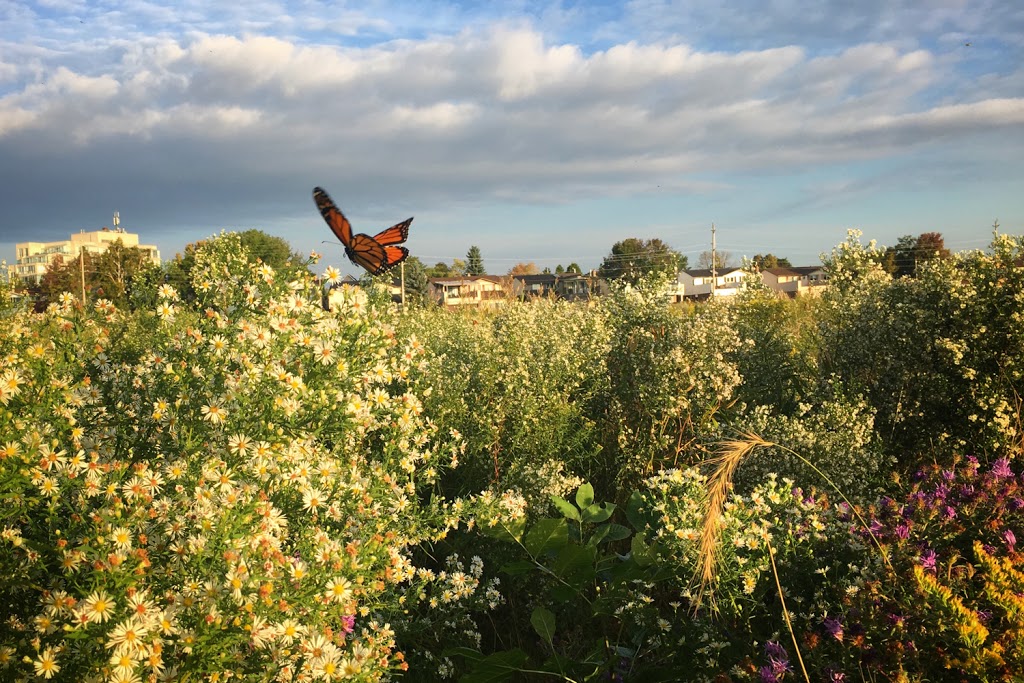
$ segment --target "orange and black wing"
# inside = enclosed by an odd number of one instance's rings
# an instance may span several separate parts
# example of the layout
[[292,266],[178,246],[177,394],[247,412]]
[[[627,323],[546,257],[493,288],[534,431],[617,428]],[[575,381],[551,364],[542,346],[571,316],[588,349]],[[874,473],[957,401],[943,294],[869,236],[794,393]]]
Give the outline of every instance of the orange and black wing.
[[352,243],[353,239],[351,224],[322,188],[316,187],[313,191],[313,198],[322,216],[336,236],[348,250]]
[[410,218],[387,229],[375,235],[373,239],[383,246],[400,244],[408,239],[409,228],[413,218]]
[[384,246],[385,258],[385,262],[383,267],[378,274],[386,272],[406,259],[409,255],[408,249],[404,247],[392,246]]
[[352,239],[350,246],[346,246],[346,254],[352,261],[361,266],[373,275],[377,275],[386,270],[387,256],[384,247],[366,234],[355,234]]

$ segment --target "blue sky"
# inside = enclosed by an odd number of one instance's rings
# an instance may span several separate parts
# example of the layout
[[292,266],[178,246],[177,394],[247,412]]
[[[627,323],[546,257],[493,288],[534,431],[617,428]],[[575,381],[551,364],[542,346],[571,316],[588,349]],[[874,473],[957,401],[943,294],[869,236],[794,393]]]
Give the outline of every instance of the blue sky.
[[323,185],[360,231],[372,233],[414,214],[408,248],[428,264],[464,257],[470,245],[480,246],[488,271],[502,274],[517,262],[596,267],[615,242],[628,237],[659,237],[694,260],[710,244],[710,224],[718,225],[718,246],[737,258],[771,251],[800,264],[815,263],[853,228],[886,245],[903,235],[939,230],[953,250],[984,248],[997,218],[1005,232],[1024,233],[1024,6],[1011,0],[740,1],[708,3],[661,0],[622,2],[258,2],[248,3],[48,0],[0,4],[0,257],[13,261],[15,241],[65,239],[69,233],[110,225],[112,213],[170,259],[188,243],[221,231],[260,228],[353,273],[314,207],[310,189]]

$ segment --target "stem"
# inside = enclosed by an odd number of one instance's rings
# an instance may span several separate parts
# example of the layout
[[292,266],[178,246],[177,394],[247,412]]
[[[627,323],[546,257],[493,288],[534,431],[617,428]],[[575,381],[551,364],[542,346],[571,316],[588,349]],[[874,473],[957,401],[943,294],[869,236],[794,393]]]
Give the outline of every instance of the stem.
[[773,548],[765,533],[764,541],[768,549],[774,577],[778,591],[783,614],[786,625],[789,631],[799,664],[806,683],[810,683],[810,679],[803,661],[801,653],[786,605],[780,580],[778,574]]

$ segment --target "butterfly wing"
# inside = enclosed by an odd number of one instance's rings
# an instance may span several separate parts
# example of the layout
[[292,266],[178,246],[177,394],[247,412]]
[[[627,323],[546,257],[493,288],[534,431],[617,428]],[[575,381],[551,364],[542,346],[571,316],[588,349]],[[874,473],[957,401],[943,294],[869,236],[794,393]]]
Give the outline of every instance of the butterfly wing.
[[408,238],[409,228],[413,219],[411,216],[409,219],[390,227],[374,236],[373,239],[383,246],[400,244]]
[[384,246],[385,258],[385,263],[380,273],[386,272],[399,264],[409,256],[408,248],[395,246]]
[[346,252],[350,248],[353,238],[351,224],[322,188],[316,187],[313,191],[313,198],[321,214],[334,234],[346,248]]

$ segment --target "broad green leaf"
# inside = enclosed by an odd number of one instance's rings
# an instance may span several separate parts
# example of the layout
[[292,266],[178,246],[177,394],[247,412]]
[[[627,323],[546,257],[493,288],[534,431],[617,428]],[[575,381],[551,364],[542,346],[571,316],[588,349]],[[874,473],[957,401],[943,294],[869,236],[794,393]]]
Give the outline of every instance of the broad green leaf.
[[594,490],[591,484],[587,483],[580,486],[576,494],[576,504],[582,511],[594,503]]
[[609,535],[604,539],[607,542],[611,542],[621,540],[629,537],[633,533],[628,527],[618,524],[612,523],[606,526],[610,529]]
[[551,496],[551,500],[556,507],[563,515],[566,518],[577,522],[581,520],[580,514],[577,508],[564,499],[558,496]]
[[478,530],[485,535],[500,540],[513,542],[521,539],[525,528],[526,522],[525,518],[520,518],[506,525],[500,524],[493,526],[489,526],[486,524],[481,524],[477,526]]
[[551,644],[554,636],[556,625],[555,615],[550,611],[542,607],[537,607],[533,611],[530,618],[531,625],[540,637],[548,643]]
[[596,556],[596,549],[590,546],[568,545],[561,549],[551,566],[551,570],[558,576],[567,581],[577,580],[588,581],[593,578],[595,571],[593,566]]
[[524,666],[528,660],[527,654],[518,648],[512,650],[495,653],[478,661],[474,669],[460,678],[460,683],[495,683],[508,680]]
[[591,546],[595,546],[602,542],[610,532],[610,525],[600,525],[595,530],[591,537],[587,542],[587,545]]
[[510,562],[501,567],[500,571],[509,575],[514,576],[520,575],[528,573],[536,567],[536,564],[530,560],[522,560]]
[[639,566],[644,567],[651,565],[654,561],[649,548],[640,535],[634,535],[631,542],[631,554],[632,558]]
[[564,546],[568,543],[568,529],[565,519],[541,519],[526,534],[523,543],[529,553],[534,557],[538,557],[549,550]]
[[639,492],[635,491],[631,494],[626,506],[626,515],[627,519],[634,528],[639,531],[643,531],[648,526],[648,521],[646,516],[643,511],[644,502],[642,497]]
[[588,522],[595,523],[601,523],[607,521],[611,516],[616,506],[611,503],[594,503],[583,510],[583,519]]

